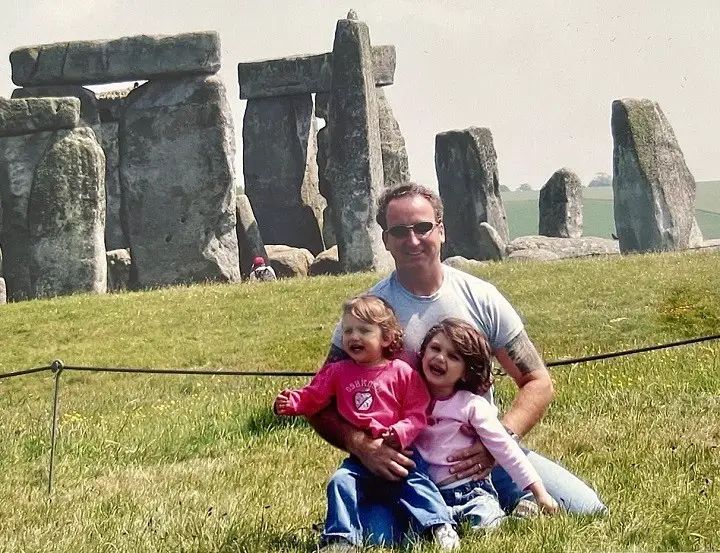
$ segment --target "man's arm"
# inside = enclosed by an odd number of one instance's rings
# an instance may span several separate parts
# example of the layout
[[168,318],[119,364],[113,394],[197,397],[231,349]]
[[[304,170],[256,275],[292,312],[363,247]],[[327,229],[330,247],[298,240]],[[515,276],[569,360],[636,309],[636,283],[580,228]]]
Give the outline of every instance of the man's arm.
[[[375,474],[392,481],[398,481],[408,475],[408,469],[414,468],[414,463],[409,457],[393,449],[384,443],[382,438],[374,439],[369,436],[363,431],[350,425],[340,417],[333,404],[322,411],[308,418],[309,423],[322,438],[335,447],[346,451],[358,457],[363,465]],[[350,358],[344,351],[333,344],[323,365]]]
[[503,417],[503,424],[518,435],[523,436],[533,428],[542,417],[554,397],[554,391],[552,381],[543,361],[524,329],[503,348],[498,349],[495,354],[502,367],[515,381],[519,389],[510,408]]

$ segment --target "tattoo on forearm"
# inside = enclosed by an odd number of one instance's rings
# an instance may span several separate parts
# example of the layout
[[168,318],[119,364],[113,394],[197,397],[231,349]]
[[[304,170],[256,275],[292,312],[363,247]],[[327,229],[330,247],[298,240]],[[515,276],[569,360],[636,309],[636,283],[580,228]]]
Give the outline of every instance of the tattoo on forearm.
[[344,360],[349,359],[349,355],[342,349],[333,344],[331,344],[329,352],[322,366],[332,363]]
[[509,357],[517,366],[521,374],[527,374],[534,371],[544,369],[544,363],[535,347],[524,330],[523,330],[505,346]]

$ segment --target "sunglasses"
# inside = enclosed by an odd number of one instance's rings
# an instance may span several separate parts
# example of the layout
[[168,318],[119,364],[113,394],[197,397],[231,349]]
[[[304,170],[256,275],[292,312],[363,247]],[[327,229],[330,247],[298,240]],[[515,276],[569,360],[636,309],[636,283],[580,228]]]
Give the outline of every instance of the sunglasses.
[[432,222],[419,222],[412,225],[397,225],[389,228],[386,232],[392,236],[400,239],[408,237],[411,231],[417,236],[425,236],[441,223],[441,220],[436,223]]

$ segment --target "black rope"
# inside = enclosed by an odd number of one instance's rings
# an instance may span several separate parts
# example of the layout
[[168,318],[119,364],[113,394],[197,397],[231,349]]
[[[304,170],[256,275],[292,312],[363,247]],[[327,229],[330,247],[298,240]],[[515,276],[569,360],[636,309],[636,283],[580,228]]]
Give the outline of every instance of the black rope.
[[0,374],[0,379],[8,378],[12,377],[19,376],[36,373],[46,371],[51,369],[50,365],[45,367],[41,367],[23,370],[8,373]]
[[573,364],[625,356],[645,352],[681,346],[696,343],[720,339],[720,334],[711,335],[662,344],[637,348],[615,352],[599,354],[584,357],[547,362],[545,366],[549,367]]
[[[263,376],[286,377],[313,377],[316,372],[274,371],[242,371],[213,369],[209,370],[187,369],[160,369],[117,367],[71,366],[63,366],[65,371],[120,373],[152,374],[196,375],[217,376]],[[607,359],[698,343],[720,339],[720,334],[710,335],[661,344],[587,356],[546,362],[546,367],[551,367],[575,364]],[[0,379],[41,372],[53,367],[40,367],[10,373],[0,374]]]

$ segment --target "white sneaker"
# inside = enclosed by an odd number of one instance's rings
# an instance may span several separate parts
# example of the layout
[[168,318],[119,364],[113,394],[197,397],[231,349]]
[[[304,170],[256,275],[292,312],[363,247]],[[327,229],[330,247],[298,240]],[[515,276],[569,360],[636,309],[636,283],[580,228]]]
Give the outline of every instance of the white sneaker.
[[458,535],[453,526],[447,522],[433,527],[432,531],[435,541],[443,551],[450,551],[457,550],[460,546],[460,540]]
[[538,505],[534,501],[527,499],[520,499],[510,515],[520,518],[532,518],[536,517],[540,515],[540,509]]

